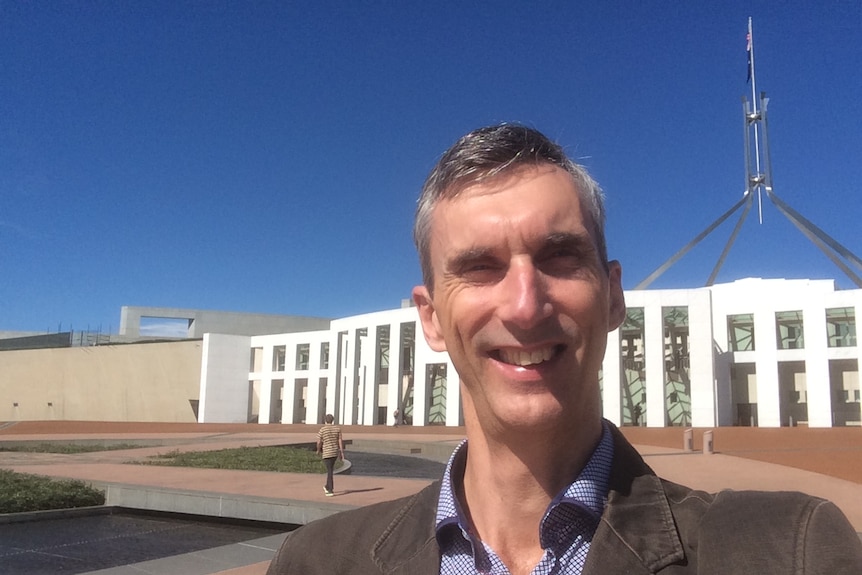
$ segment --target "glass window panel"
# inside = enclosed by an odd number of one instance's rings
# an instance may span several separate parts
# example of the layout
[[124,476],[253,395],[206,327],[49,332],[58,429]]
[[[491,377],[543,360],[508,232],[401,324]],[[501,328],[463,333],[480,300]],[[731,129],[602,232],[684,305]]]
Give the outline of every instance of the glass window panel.
[[728,347],[730,351],[755,351],[755,342],[754,319],[753,314],[729,315],[727,319],[728,331]]
[[286,346],[275,346],[273,349],[273,355],[272,370],[276,372],[280,372],[284,371],[285,367],[286,350]]
[[684,306],[662,307],[664,343],[665,374],[665,424],[673,426],[686,426],[691,424],[691,386],[689,370],[689,322],[688,307]]
[[856,347],[856,341],[855,307],[846,307],[844,308],[831,308],[826,310],[826,319],[828,343],[828,347],[832,348],[837,347]]
[[804,333],[803,316],[802,311],[783,311],[781,312],[776,312],[776,327],[777,349],[804,349]]
[[644,357],[644,308],[631,307],[627,309],[625,320],[620,329],[620,350],[621,372],[620,391],[621,395],[622,425],[645,425],[646,389]]
[[306,343],[301,344],[297,344],[296,349],[296,370],[309,370],[309,364],[310,344]]

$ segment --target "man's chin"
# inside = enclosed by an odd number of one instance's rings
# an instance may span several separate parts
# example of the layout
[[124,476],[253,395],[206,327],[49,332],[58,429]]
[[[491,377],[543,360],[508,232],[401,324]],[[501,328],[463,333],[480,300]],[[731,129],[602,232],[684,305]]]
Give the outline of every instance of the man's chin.
[[511,402],[507,405],[501,406],[497,411],[496,419],[501,430],[511,430],[521,432],[544,432],[572,420],[575,414],[565,408],[552,397],[546,397],[541,400],[532,396],[529,401]]

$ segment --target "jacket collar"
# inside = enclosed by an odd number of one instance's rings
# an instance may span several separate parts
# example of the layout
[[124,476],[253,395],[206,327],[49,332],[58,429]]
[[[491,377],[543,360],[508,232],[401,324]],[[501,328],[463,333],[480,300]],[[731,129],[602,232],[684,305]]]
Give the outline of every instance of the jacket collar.
[[[609,496],[607,505],[591,544],[582,575],[599,575],[605,573],[620,573],[641,574],[654,573],[669,565],[683,560],[685,555],[662,483],[618,429],[611,425],[614,444],[614,457],[609,480]],[[440,485],[439,481],[430,485],[408,500],[371,549],[372,559],[384,575],[438,575],[440,566],[439,548],[436,540],[434,520]]]
[[654,573],[669,565],[683,560],[685,555],[662,483],[618,429],[612,426],[614,441],[614,459],[611,470],[608,503],[592,542],[583,573],[589,575],[612,572],[631,573]]
[[440,487],[440,482],[436,481],[409,499],[373,546],[371,552],[372,559],[379,568],[381,573],[387,575],[439,575],[440,563],[440,555],[435,533],[435,514]]

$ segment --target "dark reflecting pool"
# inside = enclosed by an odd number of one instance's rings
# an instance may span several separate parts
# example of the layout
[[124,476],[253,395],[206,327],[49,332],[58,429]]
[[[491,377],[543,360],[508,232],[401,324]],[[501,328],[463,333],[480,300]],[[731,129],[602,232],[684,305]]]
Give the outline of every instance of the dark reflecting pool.
[[58,573],[75,574],[171,556],[254,539],[289,530],[243,524],[232,524],[193,520],[170,515],[164,516],[116,513],[89,516],[0,524],[0,575],[38,575]]

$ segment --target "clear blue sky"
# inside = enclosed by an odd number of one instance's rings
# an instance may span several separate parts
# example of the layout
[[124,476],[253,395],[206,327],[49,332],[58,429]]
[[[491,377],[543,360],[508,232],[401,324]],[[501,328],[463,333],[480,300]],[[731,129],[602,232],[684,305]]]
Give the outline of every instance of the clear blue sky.
[[[561,143],[592,172],[607,192],[609,250],[624,266],[624,286],[630,289],[737,201],[744,187],[741,97],[747,93],[745,40],[748,16],[754,18],[757,87],[770,95],[770,143],[776,194],[857,254],[862,254],[862,3],[857,0],[822,2],[324,2],[93,2],[0,0],[0,330],[118,329],[121,305],[159,306],[338,317],[397,307],[421,278],[410,235],[415,198],[424,178],[441,152],[466,131],[492,122],[515,121],[535,126]],[[753,277],[835,278],[841,288],[854,286],[767,201],[762,226],[752,212],[717,281]],[[703,286],[731,230],[735,217],[666,273],[653,287]]]

